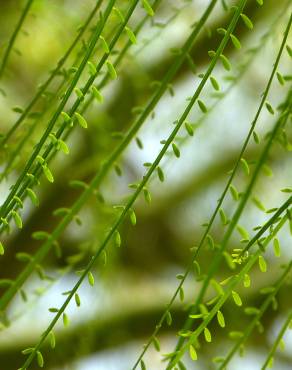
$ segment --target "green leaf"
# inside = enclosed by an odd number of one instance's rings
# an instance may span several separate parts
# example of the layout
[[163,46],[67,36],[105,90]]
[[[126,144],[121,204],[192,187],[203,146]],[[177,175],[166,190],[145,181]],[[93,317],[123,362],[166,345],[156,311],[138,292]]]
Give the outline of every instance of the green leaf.
[[241,44],[239,40],[235,35],[231,34],[230,33],[230,37],[233,44],[236,49],[240,49],[241,48]]
[[267,109],[270,114],[274,115],[274,113],[275,113],[273,108],[269,102],[266,102],[265,105]]
[[247,162],[244,158],[241,158],[240,161],[241,164],[243,169],[247,176],[251,173],[250,172],[249,166]]
[[151,203],[151,195],[147,188],[143,188],[144,197],[146,202],[149,204]]
[[208,55],[212,58],[214,58],[216,54],[217,53],[213,50],[209,50],[208,53]]
[[19,208],[23,208],[23,203],[21,199],[16,195],[14,195],[13,200],[18,204]]
[[226,57],[222,54],[221,53],[220,57],[222,64],[225,69],[225,70],[230,71],[231,69],[231,64],[227,58],[228,57]]
[[217,312],[217,320],[220,326],[223,328],[225,327],[225,321],[224,316],[220,310]]
[[231,339],[235,339],[237,340],[243,337],[244,334],[240,331],[232,331],[228,333],[228,334]]
[[248,233],[246,229],[243,227],[239,225],[236,226],[237,230],[244,239],[249,240],[250,238]]
[[220,89],[219,83],[217,81],[213,76],[210,76],[210,80],[213,87],[216,91],[219,91]]
[[195,267],[195,273],[198,275],[196,276],[200,276],[201,271],[199,263],[197,261],[193,261],[194,269]]
[[63,323],[65,327],[69,325],[69,321],[68,317],[66,313],[63,313]]
[[242,306],[242,301],[239,295],[236,291],[232,291],[232,295],[234,302],[237,306]]
[[246,307],[244,310],[245,314],[250,315],[256,315],[261,311],[258,308],[254,307]]
[[53,332],[54,331],[50,331],[49,335],[50,345],[52,349],[54,349],[56,345],[56,341],[55,336]]
[[143,6],[148,15],[152,17],[154,16],[154,12],[151,6],[148,1],[149,0],[142,0]]
[[265,163],[262,167],[262,169],[266,176],[271,177],[273,176],[273,172],[271,168],[266,164]]
[[130,40],[132,44],[137,44],[137,42],[136,37],[134,33],[130,28],[126,26],[125,29]]
[[207,108],[204,103],[200,100],[198,100],[198,104],[200,109],[203,113],[207,113]]
[[176,157],[179,158],[180,156],[180,151],[174,142],[173,144],[172,142],[172,149]]
[[65,112],[63,111],[62,110],[61,115],[63,118],[65,122],[71,122],[72,118]]
[[189,136],[193,136],[194,135],[194,131],[193,128],[190,123],[186,122],[184,123],[185,127],[185,128]]
[[183,287],[180,287],[179,292],[179,296],[181,301],[185,300],[184,299],[184,292]]
[[179,361],[178,364],[178,366],[179,370],[187,370],[187,369],[183,363],[181,362],[183,361]]
[[129,208],[129,212],[130,220],[133,226],[135,226],[137,222],[136,216],[134,210],[130,209]]
[[51,235],[50,234],[44,231],[37,231],[32,233],[32,238],[36,240],[44,240],[49,239],[47,238]]
[[239,199],[239,195],[238,192],[235,187],[231,184],[229,187],[230,192],[234,200],[237,201]]
[[12,211],[11,213],[15,223],[18,228],[21,229],[23,227],[22,220],[20,216],[16,211]]
[[282,84],[282,87],[285,83],[285,81],[282,75],[278,72],[276,74],[278,80],[281,86]]
[[69,153],[69,149],[67,145],[63,140],[59,139],[58,142],[58,146],[63,153],[68,155]]
[[121,238],[120,234],[118,230],[117,229],[114,233],[114,240],[117,247],[120,247],[121,245]]
[[259,210],[260,208],[260,210],[265,212],[266,210],[266,209],[262,203],[257,197],[253,197],[252,200],[255,205],[256,205]]
[[91,76],[95,76],[97,72],[95,65],[90,61],[87,62],[89,69],[89,71]]
[[81,127],[86,128],[88,127],[87,122],[83,116],[77,112],[75,112],[74,115],[76,118],[78,122]]
[[221,207],[219,210],[219,212],[221,221],[223,225],[226,225],[228,222],[228,220],[224,211]]
[[138,148],[142,150],[143,148],[143,144],[140,138],[138,137],[136,137],[135,140],[138,147]]
[[100,103],[104,102],[102,101],[104,100],[102,95],[98,89],[94,86],[93,85],[91,89],[94,96],[96,100]]
[[80,90],[82,89],[80,89],[76,87],[75,89],[74,87],[74,92],[75,92],[78,98],[83,100],[84,99],[84,95],[82,91]]
[[27,194],[31,201],[33,205],[38,206],[39,206],[39,201],[35,193],[31,188],[27,188],[26,190]]
[[146,366],[143,360],[141,359],[140,364],[141,366],[141,370],[147,370],[146,367]]
[[4,247],[1,241],[0,244],[0,255],[4,255],[5,251]]
[[93,274],[90,272],[88,272],[88,281],[91,286],[94,286],[94,282],[95,283]]
[[292,188],[284,188],[280,190],[281,192],[286,193],[292,193]]
[[214,240],[213,240],[212,236],[208,234],[206,237],[207,242],[211,250],[214,250],[215,246]]
[[52,313],[56,313],[59,312],[59,309],[54,307],[52,307],[47,310]]
[[23,113],[24,110],[22,110],[24,109],[18,106],[16,106],[12,108],[12,112],[13,111],[17,113]]
[[263,256],[260,255],[258,260],[259,264],[259,267],[262,272],[266,272],[267,270],[267,265],[265,260]]
[[37,356],[37,360],[38,364],[39,367],[43,367],[44,366],[44,362],[43,357],[40,351],[38,351],[36,352]]
[[189,353],[192,360],[195,361],[198,359],[196,350],[195,349],[193,345],[190,345],[189,348]]
[[253,138],[256,144],[259,144],[260,142],[260,140],[258,135],[254,130],[253,132]]
[[164,181],[165,177],[164,179],[164,174],[161,168],[158,166],[157,169],[158,177],[161,182],[165,182]]
[[48,181],[52,183],[54,182],[54,178],[51,171],[50,170],[46,164],[44,165],[42,165],[42,169],[44,174]]
[[217,294],[221,296],[224,295],[224,291],[222,287],[215,279],[211,279],[211,283]]
[[171,326],[172,322],[172,317],[170,312],[168,311],[167,310],[166,317],[166,321],[169,326]]
[[81,303],[80,298],[78,294],[79,293],[75,293],[74,298],[75,298],[75,302],[77,307],[80,307]]
[[152,341],[156,350],[159,352],[160,350],[160,343],[158,339],[154,336],[152,339]]
[[241,14],[241,17],[247,28],[251,30],[252,28],[253,30],[253,24],[249,17],[244,14]]
[[30,261],[32,260],[32,256],[29,254],[25,252],[17,252],[15,256],[17,260],[21,262],[25,262],[25,263]]
[[218,34],[225,36],[227,32],[227,30],[222,27],[218,27],[220,28],[216,28],[218,29],[216,30]]
[[281,249],[279,240],[277,239],[279,238],[274,238],[273,243],[274,254],[276,257],[280,257],[281,253]]
[[104,37],[102,36],[100,36],[101,44],[103,49],[106,54],[109,54],[110,52],[110,50],[106,41]]
[[250,276],[247,274],[245,274],[244,277],[244,282],[243,280],[244,287],[248,288],[249,286],[250,288],[251,283]]
[[259,290],[260,294],[267,295],[275,292],[275,288],[276,290],[275,286],[268,286],[263,288],[262,288]]
[[207,327],[205,327],[204,330],[204,335],[206,342],[211,342],[212,340],[211,333]]
[[115,69],[113,65],[110,61],[106,61],[106,64],[108,71],[109,74],[112,79],[117,79],[117,74]]
[[122,171],[120,167],[116,164],[115,163],[114,168],[118,176],[122,176]]
[[193,319],[195,319],[202,318],[206,315],[202,313],[198,314],[190,314],[189,317]]

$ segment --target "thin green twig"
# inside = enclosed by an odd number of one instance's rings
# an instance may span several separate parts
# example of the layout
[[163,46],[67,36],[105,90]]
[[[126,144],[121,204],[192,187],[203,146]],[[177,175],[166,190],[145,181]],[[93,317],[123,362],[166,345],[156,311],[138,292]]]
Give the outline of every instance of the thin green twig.
[[24,8],[14,31],[10,39],[6,50],[2,59],[2,62],[0,68],[0,78],[1,78],[3,74],[5,69],[11,52],[15,41],[20,30],[29,11],[32,5],[34,0],[28,0]]
[[[283,51],[289,32],[291,26],[292,16],[290,16],[281,45],[268,82],[261,100],[259,107],[253,120],[249,131],[232,172],[224,189],[220,197],[216,208],[209,221],[205,231],[192,257],[192,263],[196,259],[202,247],[220,209],[234,177],[239,166],[244,153],[254,130],[262,109],[265,103],[267,97]],[[223,253],[245,206],[256,181],[257,177],[268,152],[268,146],[263,152],[261,157],[257,164],[250,182],[246,190],[240,200],[240,202],[235,212],[220,244],[220,248],[210,266],[207,276],[199,293],[195,303],[192,309],[192,314],[197,310],[198,305],[202,300],[207,289],[212,276],[217,270],[223,257]],[[183,279],[181,281],[182,284],[188,275],[192,268],[192,264],[190,264],[187,269]],[[192,323],[192,319],[188,318],[184,327],[184,329],[188,329]],[[180,338],[177,345],[176,350],[178,350],[184,341],[184,338]]]
[[[54,127],[56,122],[70,97],[82,73],[86,66],[88,61],[99,38],[116,0],[110,0],[106,9],[103,15],[99,21],[94,33],[91,39],[90,44],[70,84],[56,111],[50,121],[44,133],[35,148],[32,154],[16,182],[13,186],[8,196],[1,207],[0,214],[0,224],[3,224],[3,219],[8,216],[10,202],[14,203],[13,199],[16,194],[18,189],[30,170],[40,152],[48,137]],[[108,54],[104,54],[99,64],[95,75],[90,77],[82,91],[86,94],[107,58]],[[83,99],[78,97],[70,110],[71,116],[76,111],[82,100]],[[134,0],[135,5],[139,0]]]
[[99,0],[96,4],[78,33],[78,34],[63,56],[58,62],[56,67],[51,73],[48,78],[39,88],[35,95],[21,114],[17,120],[3,137],[0,141],[0,145],[1,144],[3,148],[7,142],[17,129],[27,116],[28,114],[36,103],[44,93],[53,80],[59,73],[64,64],[75,47],[83,35],[102,4],[103,0]]
[[290,311],[287,318],[284,323],[280,330],[276,339],[273,344],[267,357],[261,369],[261,370],[265,370],[270,364],[273,359],[274,354],[286,331],[289,326],[290,324],[291,326],[292,315],[292,311]]
[[[178,362],[182,357],[188,348],[195,343],[198,337],[213,318],[217,313],[231,294],[236,285],[238,285],[244,278],[245,274],[247,274],[252,267],[257,261],[262,252],[259,248],[255,254],[251,256],[238,274],[234,275],[223,294],[218,301],[213,307],[203,321],[191,335],[186,343],[178,350],[174,351],[174,357],[166,369],[168,370],[172,369]],[[265,232],[272,225],[277,221],[279,217],[284,211],[288,209],[291,204],[292,200],[292,196],[290,196],[282,205],[278,210],[265,224],[248,243],[249,247],[253,246]],[[271,239],[276,235],[279,230],[285,223],[284,219],[287,220],[288,218],[286,214],[271,233],[265,240],[263,244],[264,247],[267,246]],[[288,265],[292,268],[292,262]]]

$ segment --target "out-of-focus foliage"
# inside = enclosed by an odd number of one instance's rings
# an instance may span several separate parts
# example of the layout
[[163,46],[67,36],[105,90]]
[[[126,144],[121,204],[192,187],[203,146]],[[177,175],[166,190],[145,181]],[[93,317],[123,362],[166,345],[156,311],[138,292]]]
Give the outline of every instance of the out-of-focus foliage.
[[10,370],[43,367],[47,369],[199,369],[260,369],[273,364],[275,369],[290,369],[292,365],[291,344],[291,241],[292,226],[291,195],[292,174],[291,77],[291,3],[284,0],[103,0],[11,0],[0,2],[0,135],[0,370]]

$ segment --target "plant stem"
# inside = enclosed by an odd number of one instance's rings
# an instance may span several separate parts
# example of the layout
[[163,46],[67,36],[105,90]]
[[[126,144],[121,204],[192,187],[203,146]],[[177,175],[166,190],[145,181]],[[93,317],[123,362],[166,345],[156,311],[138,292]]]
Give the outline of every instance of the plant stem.
[[[199,304],[202,300],[212,277],[217,270],[223,257],[223,253],[235,227],[247,202],[250,194],[253,188],[260,170],[267,156],[269,148],[272,143],[272,138],[270,138],[257,164],[251,180],[239,203],[221,243],[220,244],[220,248],[209,269],[208,274],[205,280],[194,305],[192,309],[192,313],[195,313]],[[283,51],[289,32],[291,26],[292,16],[290,16],[280,48],[269,79],[260,104],[255,116],[252,122],[251,127],[241,150],[238,158],[222,194],[219,199],[217,206],[209,221],[205,231],[193,256],[192,263],[197,257],[202,247],[220,209],[240,163],[256,125],[258,119],[267,97]],[[288,118],[288,114],[280,117],[275,127],[273,135],[276,135],[278,129],[283,119]],[[193,321],[189,316],[184,327],[186,330],[190,328]],[[181,281],[182,284],[188,275],[192,268],[192,264],[190,264],[187,269],[183,279]],[[181,336],[175,350],[178,350],[185,340]],[[291,90],[288,95],[287,101],[291,101]],[[291,104],[287,103],[290,110],[291,108]]]
[[273,357],[276,350],[286,331],[288,327],[291,323],[292,317],[292,312],[290,309],[290,312],[280,331],[277,337],[272,346],[265,362],[261,369],[261,370],[265,370],[269,365],[270,362]]
[[26,117],[36,103],[43,94],[47,89],[50,84],[60,71],[62,67],[77,44],[81,38],[91,22],[101,5],[103,0],[99,0],[89,15],[77,36],[76,37],[66,52],[57,64],[57,66],[52,72],[49,76],[47,80],[42,84],[35,95],[17,120],[5,135],[0,141],[0,143],[3,147],[7,142]]
[[[57,120],[60,114],[63,110],[73,91],[87,63],[100,36],[106,21],[109,16],[114,5],[116,0],[110,0],[101,21],[99,21],[95,31],[91,39],[90,44],[82,60],[78,69],[74,75],[72,81],[56,111],[54,114],[41,138],[22,172],[13,186],[8,196],[1,207],[0,214],[0,218],[5,218],[8,214],[8,209],[9,205],[25,177],[26,177],[36,158],[39,154],[49,135],[54,127]],[[75,112],[80,103],[82,99],[78,98],[71,109],[71,112]],[[85,87],[83,92],[86,93],[86,89],[88,90],[93,81],[96,76],[92,76],[89,80]],[[103,63],[107,58],[107,53],[102,59]],[[139,0],[135,0],[136,3]],[[3,224],[3,221],[0,222]]]
[[0,78],[1,78],[7,65],[8,59],[12,50],[14,43],[19,32],[28,13],[32,5],[34,0],[28,0],[24,8],[14,31],[10,39],[6,50],[4,54],[0,68]]
[[[173,368],[181,358],[190,345],[195,343],[198,337],[204,329],[213,318],[231,294],[236,285],[242,281],[245,275],[252,267],[258,260],[258,258],[262,253],[259,248],[256,253],[252,256],[241,270],[240,273],[234,276],[233,277],[224,293],[208,314],[208,315],[195,331],[191,335],[188,340],[186,344],[182,346],[179,350],[174,352],[176,354],[174,358],[168,366],[166,370],[169,370]],[[292,196],[290,196],[287,201],[283,203],[283,204],[273,216],[266,223],[254,237],[249,241],[248,246],[250,247],[255,244],[257,240],[261,237],[268,228],[276,222],[278,218],[291,204],[292,200]],[[284,224],[288,218],[286,214],[277,226],[269,236],[265,239],[264,246],[267,246],[270,241]],[[290,269],[292,266],[292,262],[290,262],[289,267]]]

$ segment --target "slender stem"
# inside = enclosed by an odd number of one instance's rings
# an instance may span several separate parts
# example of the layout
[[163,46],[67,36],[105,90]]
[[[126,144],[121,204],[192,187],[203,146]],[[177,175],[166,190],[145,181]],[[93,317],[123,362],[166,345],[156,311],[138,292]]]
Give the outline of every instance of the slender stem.
[[[20,273],[15,281],[11,286],[3,295],[0,300],[0,310],[5,308],[26,280],[31,274],[34,270],[36,266],[47,254],[50,250],[53,245],[54,241],[58,239],[58,238],[73,218],[74,215],[78,213],[82,206],[94,191],[101,180],[102,174],[98,172],[88,187],[81,195],[73,205],[70,210],[61,221],[52,233],[49,238],[41,247],[37,252],[32,260],[28,264],[24,270]],[[134,1],[129,9],[126,16],[124,21],[120,28],[119,32],[116,34],[109,47],[111,51],[120,35],[131,16],[134,11],[138,1]]]
[[59,72],[73,50],[81,38],[91,22],[93,18],[102,4],[103,0],[99,0],[89,15],[77,36],[76,37],[66,52],[57,64],[57,66],[52,72],[49,76],[47,80],[42,84],[35,95],[17,120],[2,139],[1,139],[0,143],[3,147],[16,130],[24,120],[33,107],[46,90],[55,77],[59,74]]
[[[6,218],[8,207],[13,198],[25,177],[26,177],[36,158],[40,152],[55,124],[71,95],[88,61],[99,38],[116,0],[110,0],[103,16],[98,22],[98,25],[91,39],[90,44],[81,62],[79,67],[74,75],[73,79],[62,100],[52,118],[49,122],[45,131],[24,168],[6,199],[1,207],[0,214],[0,218]],[[108,54],[105,54],[99,64],[99,70],[97,70],[96,75],[91,77],[84,88],[82,93],[86,93],[93,82],[97,74],[107,58]],[[82,100],[81,98],[77,98],[70,111],[72,115],[77,109]],[[138,0],[134,1],[138,3]],[[3,221],[1,221],[2,225]]]
[[[167,88],[169,82],[174,76],[194,43],[196,38],[218,0],[212,0],[195,28],[190,35],[183,47],[180,54],[167,73],[161,84],[151,100],[120,144],[109,157],[102,166],[101,170],[100,181],[105,177],[109,170],[131,141],[148,116],[150,114],[162,95]],[[21,197],[31,180],[27,179],[23,185],[17,196]],[[54,147],[51,143],[44,153],[42,158],[46,159],[49,154]],[[57,139],[61,136],[67,125],[63,124],[56,134]],[[13,200],[7,209],[6,214],[7,215],[16,203]],[[41,167],[39,164],[33,174],[41,173]],[[110,44],[115,45],[116,39]]]
[[[227,31],[222,40],[203,78],[182,115],[176,125],[163,147],[136,190],[124,208],[120,216],[114,224],[109,232],[101,244],[97,252],[92,258],[84,270],[81,276],[73,288],[65,301],[42,336],[41,339],[28,358],[24,365],[23,369],[26,369],[33,359],[36,353],[67,307],[70,301],[102,252],[107,246],[112,237],[120,225],[124,220],[135,201],[160,162],[168,148],[170,146],[179,130],[187,117],[191,109],[197,100],[206,83],[223,51],[229,39],[230,35],[233,31],[236,25],[242,11],[246,3],[246,0],[241,0],[240,6],[236,10]],[[88,187],[78,199],[62,221],[61,224],[72,219],[73,213],[81,207],[84,201],[89,196],[99,180],[99,174],[97,174]],[[55,238],[54,231],[44,246],[39,249],[38,253],[46,253]]]
[[[61,68],[72,51],[88,27],[92,19],[100,7],[103,0],[99,0],[96,5],[92,11],[89,15],[76,38],[60,61],[59,61],[57,66],[48,79],[41,87],[35,96],[17,121],[11,129],[11,130],[15,130],[14,126],[19,125],[29,111],[39,98],[45,91],[50,83],[53,79],[59,72]],[[58,94],[67,81],[68,76],[64,75],[63,79],[57,88],[53,97],[46,102],[47,104],[44,108],[40,116],[36,119],[10,156],[0,177],[0,182],[9,174],[16,159],[20,153],[22,149],[27,142],[28,138],[32,135],[34,131],[45,115],[52,104],[58,100]],[[81,56],[79,52],[72,66],[75,67],[80,63]]]
[[291,324],[292,316],[292,311],[291,309],[286,320],[281,328],[280,332],[279,332],[277,337],[272,346],[264,364],[261,369],[262,370],[264,370],[269,366],[270,362],[273,358],[275,352],[287,329],[290,324]]
[[[232,90],[238,84],[240,80],[244,75],[250,66],[254,61],[254,59],[259,52],[263,49],[267,42],[274,34],[275,30],[279,23],[282,17],[287,14],[287,9],[290,5],[290,1],[285,4],[279,15],[271,25],[269,25],[268,30],[261,38],[260,42],[254,47],[251,47],[244,52],[249,56],[241,63],[236,65],[237,69],[237,73],[234,75],[232,75],[232,79],[228,87],[218,95],[217,99],[212,105],[208,107],[208,111],[197,121],[193,124],[193,128],[196,129],[201,126],[212,112],[223,99],[225,99]],[[180,141],[180,145],[182,145],[190,139],[190,135],[185,135]],[[169,156],[168,158],[169,165],[170,163],[171,156]],[[166,167],[168,163],[164,163]]]
[[7,48],[3,57],[2,62],[0,68],[0,78],[1,78],[7,65],[8,59],[12,50],[14,43],[19,32],[28,13],[32,5],[34,0],[28,0],[24,9],[23,10],[15,29],[9,41]]
[[[178,352],[174,352],[175,354],[174,359],[170,363],[166,369],[169,370],[173,368],[178,362],[184,354],[189,347],[195,343],[198,337],[220,309],[231,294],[236,285],[240,283],[244,278],[245,274],[249,272],[252,267],[257,261],[262,252],[259,248],[256,253],[252,256],[241,270],[239,274],[233,276],[225,292],[218,301],[213,307],[204,320],[198,327],[191,335],[188,340],[186,344],[181,347]],[[292,196],[288,198],[288,199],[269,220],[257,233],[248,243],[249,247],[253,246],[257,241],[265,232],[268,228],[276,222],[278,218],[291,204],[292,200]],[[286,214],[268,237],[264,241],[263,245],[266,246],[276,234],[283,225],[285,223],[283,219],[287,220],[288,218]],[[292,267],[292,262],[290,262],[289,266]]]
[[[220,197],[216,208],[209,221],[205,231],[193,256],[192,262],[196,259],[202,247],[219,211],[238,168],[241,160],[251,137],[268,94],[275,74],[277,70],[281,55],[285,46],[291,25],[292,15],[291,15],[288,22],[280,48],[269,79],[260,104],[252,123],[249,131],[232,172]],[[267,155],[269,148],[273,141],[270,139],[257,164],[249,185],[244,193],[227,229],[225,233],[218,252],[215,258],[212,262],[205,280],[192,309],[193,314],[202,300],[207,289],[210,281],[213,275],[217,270],[223,257],[223,253],[246,204],[256,181],[260,170]],[[189,316],[184,326],[184,330],[190,328],[193,321]],[[192,268],[192,264],[190,264],[180,283],[183,283],[188,275]],[[178,350],[185,340],[181,336],[175,349]],[[281,116],[275,127],[274,135],[275,135],[283,117]],[[289,93],[288,101],[292,98]],[[289,105],[289,109],[291,109],[291,105]],[[285,115],[286,119],[289,115]]]
[[[27,134],[19,144],[11,157],[4,170],[0,178],[0,181],[7,175],[13,164],[16,157],[20,152],[21,149],[30,135],[34,127]],[[122,49],[119,53],[113,64],[115,68],[119,65],[123,58],[126,53],[132,44],[133,43],[129,40]],[[147,13],[144,17],[135,28],[134,30],[135,36],[139,33],[143,26],[149,18],[149,16]],[[85,103],[80,111],[81,114],[83,115],[94,100],[94,96],[92,93]],[[97,89],[100,90],[104,87],[110,78],[108,71],[98,85],[96,85]],[[49,163],[52,159],[58,152],[54,146],[50,146],[50,151],[54,150],[53,153],[48,154],[46,158],[46,162]],[[24,185],[18,193],[18,196],[21,197],[25,194],[27,184]],[[63,140],[67,139],[73,128],[67,127]],[[155,0],[152,6],[153,11],[158,7],[162,0]],[[42,173],[41,168],[37,168],[33,173],[35,177],[39,177]],[[65,81],[64,79],[60,87],[62,86]]]
[[[31,274],[37,264],[46,256],[53,244],[54,240],[56,240],[71,221],[74,215],[78,213],[81,207],[100,183],[105,174],[112,164],[112,161],[107,161],[96,175],[89,185],[73,205],[70,210],[55,229],[48,240],[40,248],[32,260],[3,295],[0,300],[0,310],[4,309],[30,274]],[[228,41],[229,36],[235,26],[236,22],[232,22],[218,49],[216,55],[211,62],[209,67],[194,95],[169,138],[153,164],[149,169],[148,173],[144,176],[143,180],[138,188],[131,198],[120,217],[114,225],[100,248],[99,255],[106,246],[115,231],[123,220],[126,214],[142,190],[144,186],[152,174],[170,145],[198,97],[222,52]],[[245,0],[241,1],[245,3]]]
[[[243,336],[237,341],[221,364],[218,370],[224,370],[234,355],[238,350],[242,344],[246,341],[261,318],[266,310],[267,310],[269,306],[285,281],[285,279],[291,267],[291,263],[285,270],[283,274],[280,278],[277,283],[273,285],[274,289],[268,296],[264,301],[257,313],[247,327],[245,328]],[[273,349],[275,350],[282,336],[275,342],[267,359],[267,363],[268,363],[274,352],[273,353]],[[287,320],[289,325],[291,318],[292,312],[290,316],[290,320]],[[285,333],[283,331],[282,335]]]

